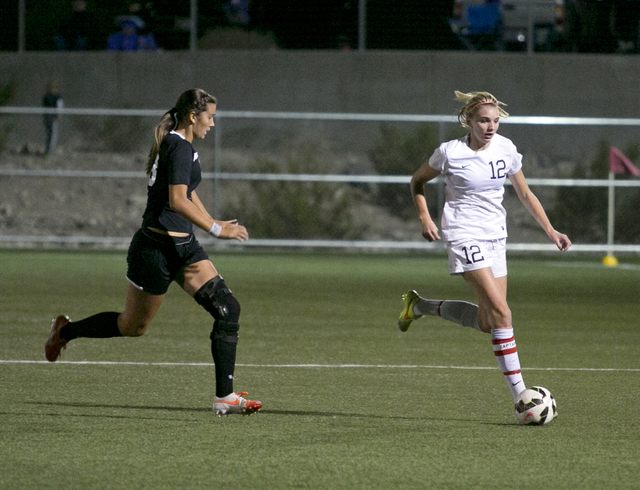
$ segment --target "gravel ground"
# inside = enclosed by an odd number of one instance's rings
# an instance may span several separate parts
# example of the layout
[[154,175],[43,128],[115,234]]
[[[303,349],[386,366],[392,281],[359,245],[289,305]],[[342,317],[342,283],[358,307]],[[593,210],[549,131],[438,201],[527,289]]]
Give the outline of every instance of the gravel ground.
[[[139,228],[146,201],[146,182],[143,173],[145,159],[143,153],[128,154],[58,150],[46,158],[35,148],[25,147],[0,153],[0,169],[55,170],[111,170],[140,172],[141,178],[97,178],[0,176],[0,236],[74,236],[129,237]],[[417,220],[403,221],[376,204],[374,192],[369,189],[357,189],[353,194],[351,214],[355,225],[364,230],[359,240],[421,240]],[[508,190],[504,201],[509,213],[509,228],[512,242],[544,242],[546,238],[529,215],[518,202],[512,191]],[[220,187],[222,195],[221,209],[230,208],[237,209],[240,196],[251,196],[251,187],[246,182],[222,181]],[[225,154],[226,170],[246,171],[246,162],[256,158],[237,151],[230,151]],[[213,205],[213,183],[204,180],[197,192],[210,211]],[[366,163],[348,154],[340,166],[342,171],[352,165],[366,171]],[[205,166],[213,159],[206,151],[200,156],[206,171],[212,171]],[[242,223],[242,216],[223,216],[219,219],[239,218]],[[547,195],[552,189],[542,189]]]

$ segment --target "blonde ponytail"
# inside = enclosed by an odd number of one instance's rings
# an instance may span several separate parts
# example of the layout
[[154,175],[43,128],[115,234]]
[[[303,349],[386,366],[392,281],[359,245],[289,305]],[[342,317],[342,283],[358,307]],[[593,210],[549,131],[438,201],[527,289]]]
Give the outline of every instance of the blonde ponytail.
[[500,117],[508,117],[509,114],[500,106],[507,106],[502,102],[498,101],[493,95],[487,92],[476,92],[464,93],[459,91],[455,91],[455,99],[464,103],[463,107],[457,111],[458,122],[464,127],[469,127],[467,122],[482,105],[492,105],[498,109]]

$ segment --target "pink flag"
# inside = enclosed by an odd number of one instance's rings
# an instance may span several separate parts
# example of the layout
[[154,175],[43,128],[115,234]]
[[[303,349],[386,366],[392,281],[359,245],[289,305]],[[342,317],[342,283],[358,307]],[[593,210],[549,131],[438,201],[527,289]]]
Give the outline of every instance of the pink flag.
[[614,147],[610,147],[609,157],[610,161],[610,172],[619,174],[624,173],[629,173],[635,176],[640,176],[640,170],[618,149]]

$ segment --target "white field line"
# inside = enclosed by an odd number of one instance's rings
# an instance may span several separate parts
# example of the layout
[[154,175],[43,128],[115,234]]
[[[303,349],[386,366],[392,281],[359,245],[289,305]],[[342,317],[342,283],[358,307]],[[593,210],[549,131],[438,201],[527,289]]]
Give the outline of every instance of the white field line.
[[[237,363],[236,367],[259,368],[281,368],[350,369],[430,369],[475,370],[494,370],[498,367],[473,366],[415,365],[360,364],[249,364]],[[162,362],[134,362],[124,361],[120,362],[110,361],[58,361],[54,364],[79,365],[115,366],[140,366],[163,367],[213,367],[214,363]],[[551,367],[545,368],[529,367],[522,370],[529,371],[577,371],[600,372],[640,372],[640,368],[601,368],[575,367],[555,368]],[[50,365],[49,361],[39,360],[0,360],[0,364],[39,364]]]

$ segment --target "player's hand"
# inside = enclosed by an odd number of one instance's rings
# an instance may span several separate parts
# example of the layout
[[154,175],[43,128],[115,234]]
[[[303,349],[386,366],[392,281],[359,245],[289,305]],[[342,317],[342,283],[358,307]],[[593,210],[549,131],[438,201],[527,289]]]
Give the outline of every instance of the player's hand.
[[551,240],[555,243],[559,250],[564,251],[568,250],[571,246],[571,242],[567,235],[558,232],[554,230],[550,236]]
[[248,240],[249,236],[247,231],[245,227],[237,223],[237,219],[233,219],[235,220],[223,221],[221,223],[222,229],[220,233],[219,238],[230,239],[235,239],[242,242]]
[[422,221],[422,236],[426,239],[431,242],[440,239],[439,231],[437,226],[432,220]]

